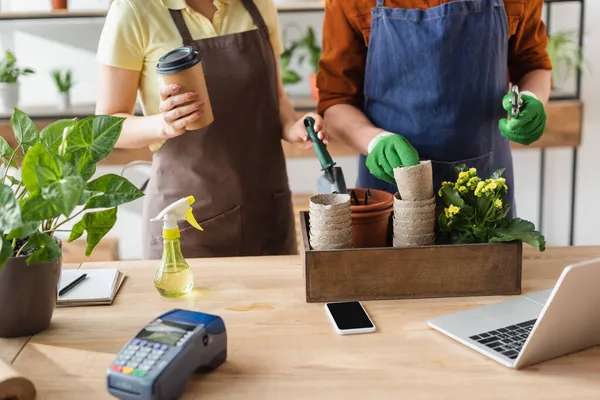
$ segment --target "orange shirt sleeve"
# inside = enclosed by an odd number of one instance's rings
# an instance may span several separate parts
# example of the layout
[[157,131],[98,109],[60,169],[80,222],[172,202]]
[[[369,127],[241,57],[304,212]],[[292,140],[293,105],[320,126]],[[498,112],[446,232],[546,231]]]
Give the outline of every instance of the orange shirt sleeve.
[[548,70],[552,69],[552,64],[547,51],[547,47],[548,41],[546,27],[542,20],[542,16],[543,0],[531,0],[524,3],[524,9],[523,16],[518,23],[516,31],[509,41],[508,66],[510,74],[511,82],[518,83],[523,76],[532,71],[538,69],[543,69]]
[[326,109],[336,104],[348,104],[362,109],[363,97],[363,87],[367,50],[364,39],[359,30],[352,26],[342,5],[345,0],[326,0],[323,27],[323,36],[322,55],[319,66],[319,72],[317,76],[317,84],[319,92],[318,112],[322,115]]

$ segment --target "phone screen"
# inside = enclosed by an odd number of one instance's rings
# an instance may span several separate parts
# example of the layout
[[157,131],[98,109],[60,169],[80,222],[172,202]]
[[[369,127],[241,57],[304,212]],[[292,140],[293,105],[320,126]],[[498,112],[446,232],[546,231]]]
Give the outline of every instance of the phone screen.
[[342,302],[338,303],[329,303],[326,305],[339,330],[365,329],[374,327],[368,316],[362,306],[359,302]]

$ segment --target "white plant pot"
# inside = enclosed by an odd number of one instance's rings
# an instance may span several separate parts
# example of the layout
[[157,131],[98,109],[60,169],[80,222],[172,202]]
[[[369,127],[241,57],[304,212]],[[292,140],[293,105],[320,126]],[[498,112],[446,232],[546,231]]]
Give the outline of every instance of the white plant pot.
[[19,83],[0,83],[0,109],[7,112],[12,112],[14,108],[18,106],[19,100]]
[[60,92],[58,95],[58,109],[62,111],[64,111],[70,109],[71,105],[70,96],[70,92]]

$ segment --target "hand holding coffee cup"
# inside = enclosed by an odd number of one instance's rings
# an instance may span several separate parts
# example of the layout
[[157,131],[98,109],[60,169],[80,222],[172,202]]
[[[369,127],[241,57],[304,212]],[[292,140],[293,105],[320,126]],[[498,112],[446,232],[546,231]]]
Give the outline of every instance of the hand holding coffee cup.
[[211,124],[214,120],[200,54],[191,47],[187,46],[169,51],[158,60],[157,71],[162,80],[160,110],[163,115],[165,126],[164,132],[166,136],[177,136],[187,131],[201,129]]
[[169,137],[174,137],[183,134],[191,124],[195,122],[203,116],[204,112],[204,103],[198,100],[198,96],[195,92],[180,93],[181,89],[180,85],[163,85],[160,89],[161,103],[160,101],[159,109],[162,115],[163,125],[162,131],[164,136]]

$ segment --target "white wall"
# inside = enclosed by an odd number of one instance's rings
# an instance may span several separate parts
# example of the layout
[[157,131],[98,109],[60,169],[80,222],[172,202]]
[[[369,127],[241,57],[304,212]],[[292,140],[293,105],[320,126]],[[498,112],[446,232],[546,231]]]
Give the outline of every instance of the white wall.
[[[72,94],[74,103],[87,104],[94,102],[97,76],[94,55],[103,19],[0,22],[2,49],[10,48],[15,52],[21,64],[35,68],[38,74],[23,81],[21,93],[22,107],[54,104],[56,93],[48,72],[54,67],[72,68],[77,82]],[[600,158],[596,156],[600,147],[600,137],[595,133],[600,127],[600,114],[595,112],[600,105],[600,55],[597,51],[600,38],[600,27],[592,22],[600,17],[600,1],[587,1],[585,54],[589,67],[584,76],[582,97],[585,106],[583,144],[579,152],[576,225],[575,236],[576,244],[600,244],[600,236],[595,232],[600,223],[600,215],[593,212],[596,198],[600,193],[596,171],[600,170]],[[572,151],[567,148],[546,151],[546,184],[544,194],[545,217],[543,223],[543,231],[550,245],[567,245],[569,238],[570,196]],[[521,150],[514,152],[516,176],[516,198],[519,216],[539,224],[538,217],[540,150]],[[141,200],[121,208],[117,225],[109,235],[120,237],[121,258],[126,259],[139,258],[140,215]],[[298,192],[311,192],[315,190],[315,182],[320,173],[317,159],[289,159],[288,166],[292,190]],[[321,34],[322,12],[298,14],[281,14],[281,24],[288,39],[298,34],[297,27],[304,30],[309,23]],[[552,30],[576,27],[578,22],[577,5],[553,5]],[[49,9],[50,0],[3,0],[2,11],[43,11]],[[355,181],[357,173],[356,161],[352,156],[335,160],[343,167],[349,186]],[[105,9],[110,0],[81,0],[72,2],[71,9],[84,10]],[[309,88],[306,83],[289,88],[290,94],[309,94]],[[120,168],[101,167],[97,173],[120,172]],[[136,183],[143,179],[141,174],[127,175]],[[306,65],[301,71],[306,77],[311,72]],[[564,91],[572,91],[572,82],[567,82]]]

